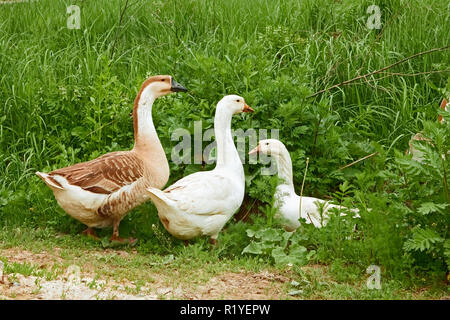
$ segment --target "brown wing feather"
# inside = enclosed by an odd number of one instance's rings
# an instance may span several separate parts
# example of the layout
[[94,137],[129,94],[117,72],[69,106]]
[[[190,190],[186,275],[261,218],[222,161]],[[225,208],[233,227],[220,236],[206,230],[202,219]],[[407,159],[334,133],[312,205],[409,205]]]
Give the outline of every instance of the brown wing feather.
[[69,167],[58,169],[48,174],[51,175],[59,175],[65,177],[70,184],[78,186],[88,191],[96,193],[109,194],[121,188],[134,182],[143,176],[144,172],[144,166],[143,162],[137,155],[132,152],[121,152],[119,151],[106,154],[88,162],[79,163]]

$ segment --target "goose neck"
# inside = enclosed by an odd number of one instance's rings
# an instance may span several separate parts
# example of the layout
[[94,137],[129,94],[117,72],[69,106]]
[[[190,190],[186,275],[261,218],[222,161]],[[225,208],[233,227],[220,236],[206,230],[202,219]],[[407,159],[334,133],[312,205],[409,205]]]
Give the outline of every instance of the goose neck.
[[152,146],[155,142],[156,139],[159,144],[159,140],[153,123],[152,114],[152,107],[156,98],[150,91],[149,93],[143,92],[140,97],[135,103],[133,111],[134,128],[135,142],[135,150],[143,150],[148,148]]
[[152,118],[152,107],[154,102],[158,97],[148,87],[139,93],[135,100],[133,112],[134,127],[135,143],[132,151],[137,153],[140,158],[144,161],[148,170],[145,178],[158,188],[162,187],[166,184],[170,174],[169,165],[163,148],[158,137]]
[[287,150],[283,150],[278,154],[274,155],[276,162],[277,162],[278,176],[282,181],[283,179],[283,184],[285,184],[292,187],[293,189],[293,180],[292,163],[291,158],[288,151]]
[[231,132],[231,127],[232,113],[227,110],[222,109],[218,106],[215,117],[214,122],[214,129],[216,138],[217,148],[217,157],[216,168],[231,168],[243,174],[243,169],[241,161],[239,155],[235,146],[233,140]]

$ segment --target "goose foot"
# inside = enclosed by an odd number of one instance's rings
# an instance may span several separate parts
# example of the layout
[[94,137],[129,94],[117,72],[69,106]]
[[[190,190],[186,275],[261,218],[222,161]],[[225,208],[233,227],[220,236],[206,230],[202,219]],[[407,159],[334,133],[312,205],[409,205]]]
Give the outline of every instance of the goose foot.
[[82,234],[86,235],[86,236],[91,238],[95,240],[99,240],[99,239],[95,232],[94,228],[90,227],[87,228],[87,229],[82,232]]
[[127,243],[131,245],[135,245],[138,240],[139,239],[131,238],[133,237],[127,238],[122,238],[118,236],[113,234],[111,238],[110,239],[111,242]]

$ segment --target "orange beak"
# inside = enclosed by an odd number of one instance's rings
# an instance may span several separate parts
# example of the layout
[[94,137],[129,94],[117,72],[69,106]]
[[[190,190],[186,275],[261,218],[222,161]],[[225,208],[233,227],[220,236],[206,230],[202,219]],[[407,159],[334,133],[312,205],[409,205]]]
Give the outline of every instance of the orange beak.
[[260,152],[260,147],[259,145],[253,149],[248,153],[249,155],[254,154]]
[[255,111],[251,108],[251,107],[246,104],[244,104],[243,112],[246,112],[251,113]]

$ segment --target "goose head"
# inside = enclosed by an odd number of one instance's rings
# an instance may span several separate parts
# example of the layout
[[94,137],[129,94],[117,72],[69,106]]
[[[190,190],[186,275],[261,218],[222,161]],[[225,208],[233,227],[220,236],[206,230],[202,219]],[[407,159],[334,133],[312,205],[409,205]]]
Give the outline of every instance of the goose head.
[[248,153],[250,154],[261,153],[267,155],[280,156],[284,153],[285,153],[286,148],[282,142],[276,139],[266,139],[264,140],[260,140],[257,146]]
[[244,98],[241,97],[236,95],[227,95],[220,100],[218,104],[218,109],[221,109],[226,110],[232,114],[237,114],[243,112],[253,112],[254,110],[246,104]]
[[159,75],[153,76],[145,80],[142,86],[137,98],[146,97],[152,97],[155,99],[164,95],[175,92],[185,92],[188,90],[180,84],[175,81],[172,76],[168,75]]

